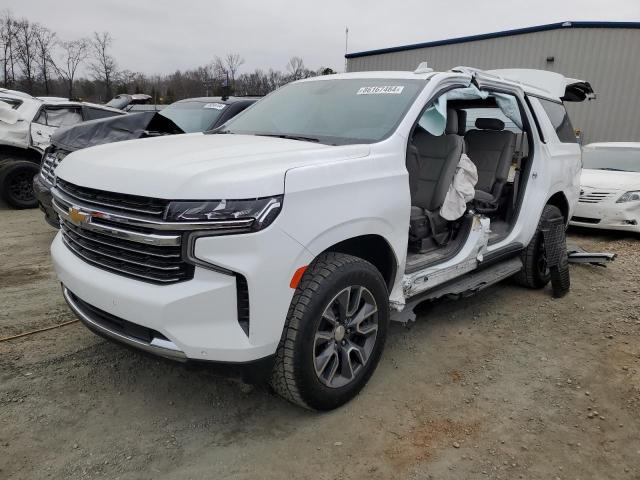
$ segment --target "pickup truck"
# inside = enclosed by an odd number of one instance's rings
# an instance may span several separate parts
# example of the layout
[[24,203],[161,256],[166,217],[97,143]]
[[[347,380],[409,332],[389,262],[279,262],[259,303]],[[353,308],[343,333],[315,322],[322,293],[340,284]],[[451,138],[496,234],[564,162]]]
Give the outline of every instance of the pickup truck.
[[570,289],[564,231],[580,193],[581,152],[563,103],[594,97],[590,84],[551,72],[521,69],[482,71],[467,66],[436,73],[423,63],[414,72],[392,71],[337,74],[302,80],[283,86],[211,133],[159,137],[98,146],[71,153],[58,168],[52,203],[61,218],[61,228],[50,249],[67,304],[91,331],[113,340],[170,359],[218,362],[243,369],[265,379],[283,398],[308,409],[329,410],[346,403],[361,391],[380,362],[391,321],[413,322],[413,308],[422,301],[467,295],[511,276],[527,288],[542,288],[551,281],[555,296],[563,295]]

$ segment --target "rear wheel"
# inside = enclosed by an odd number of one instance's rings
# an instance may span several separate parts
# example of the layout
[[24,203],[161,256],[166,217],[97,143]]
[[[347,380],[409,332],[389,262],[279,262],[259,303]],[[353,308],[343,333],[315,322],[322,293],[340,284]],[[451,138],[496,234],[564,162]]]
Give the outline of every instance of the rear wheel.
[[39,166],[32,162],[24,160],[19,160],[6,163],[0,169],[0,195],[5,202],[11,206],[18,209],[35,208],[38,204],[33,188],[33,178],[39,171]]
[[290,401],[306,408],[318,410],[329,410],[344,404],[358,394],[370,377],[378,364],[386,338],[389,319],[388,294],[385,282],[377,269],[368,262],[353,256],[337,253],[326,253],[317,258],[309,267],[296,290],[291,304],[278,350],[270,384],[278,394]]
[[562,216],[561,212],[556,206],[550,205],[546,205],[543,210],[534,236],[522,255],[523,264],[523,268],[516,278],[518,283],[529,288],[538,289],[545,287],[551,279],[551,272],[547,263],[546,251],[549,246],[545,245],[544,235],[542,231],[543,224],[548,221]]

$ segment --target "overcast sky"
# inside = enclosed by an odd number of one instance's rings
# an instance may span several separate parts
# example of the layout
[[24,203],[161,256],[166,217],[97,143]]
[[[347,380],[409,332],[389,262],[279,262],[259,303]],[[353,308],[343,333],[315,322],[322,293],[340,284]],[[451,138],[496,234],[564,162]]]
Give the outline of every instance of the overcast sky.
[[294,55],[302,57],[308,67],[315,69],[323,65],[342,71],[344,64],[345,26],[349,27],[349,51],[352,52],[503,30],[568,20],[640,21],[640,0],[410,0],[406,1],[374,0],[253,0],[170,0],[111,0],[105,1],[83,0],[2,0],[2,8],[8,8],[17,16],[41,23],[56,31],[61,39],[68,40],[90,35],[94,30],[111,32],[114,38],[113,53],[117,60],[119,68],[148,73],[168,73],[178,69],[187,69],[206,64],[216,55],[237,51],[245,60],[242,71],[264,68],[284,69],[289,58]]

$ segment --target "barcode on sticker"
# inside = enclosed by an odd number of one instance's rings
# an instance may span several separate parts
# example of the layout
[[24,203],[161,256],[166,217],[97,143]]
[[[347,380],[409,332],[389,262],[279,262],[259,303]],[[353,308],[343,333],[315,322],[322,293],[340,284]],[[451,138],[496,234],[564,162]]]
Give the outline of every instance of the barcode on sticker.
[[362,87],[357,91],[357,95],[385,94],[401,94],[405,86],[372,86],[370,87]]

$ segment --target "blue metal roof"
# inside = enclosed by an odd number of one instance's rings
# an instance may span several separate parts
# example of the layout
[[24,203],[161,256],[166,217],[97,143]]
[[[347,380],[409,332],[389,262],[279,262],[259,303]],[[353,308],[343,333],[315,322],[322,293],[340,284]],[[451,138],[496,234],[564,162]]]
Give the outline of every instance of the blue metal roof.
[[596,21],[567,21],[516,29],[488,33],[434,41],[373,50],[350,53],[346,54],[345,58],[355,58],[386,53],[390,53],[411,50],[421,48],[455,44],[487,39],[504,37],[529,33],[568,28],[632,28],[636,29],[640,28],[640,22],[618,22]]

